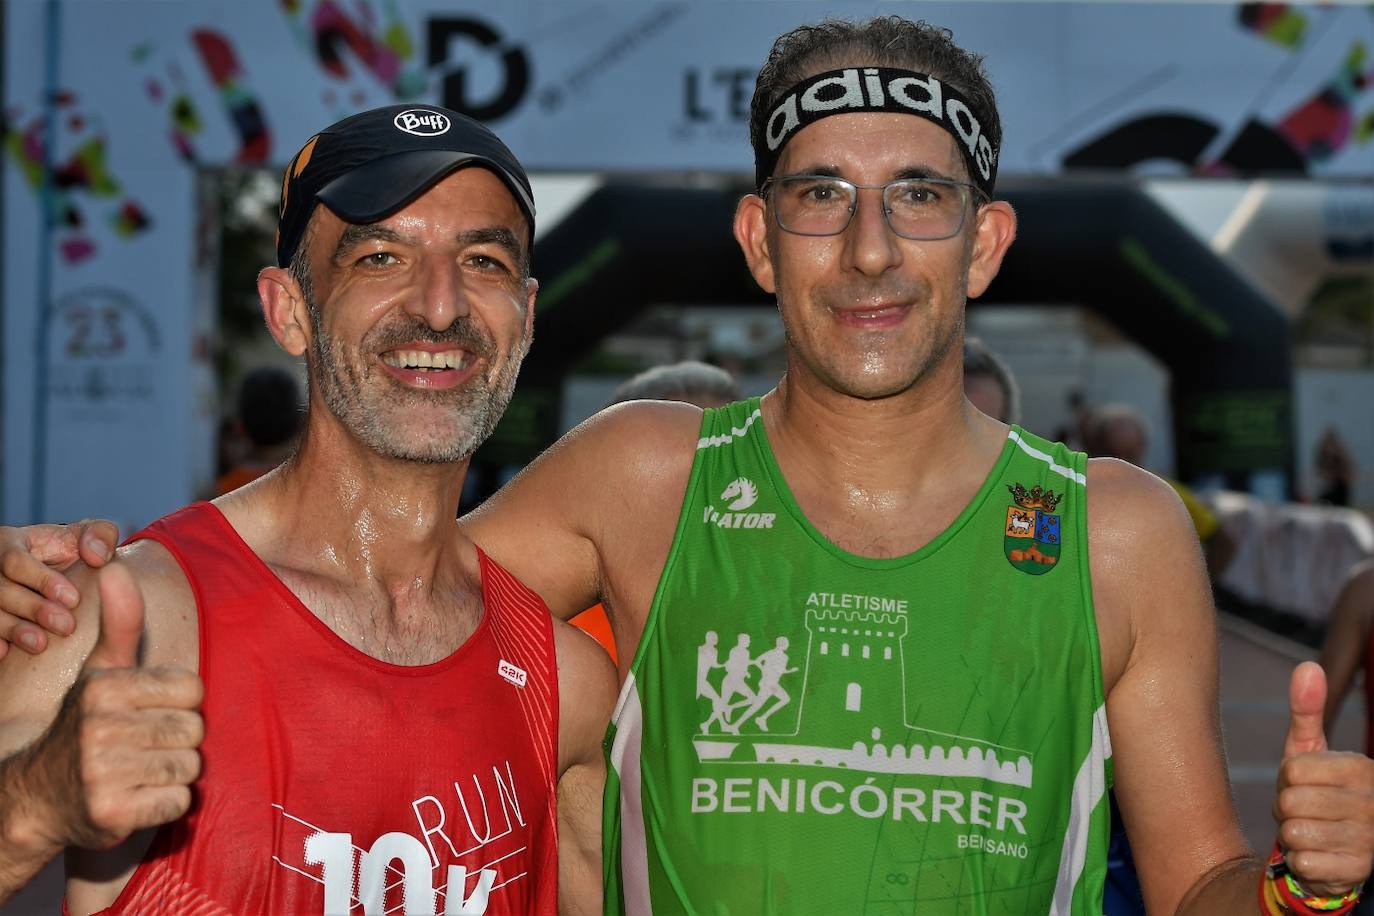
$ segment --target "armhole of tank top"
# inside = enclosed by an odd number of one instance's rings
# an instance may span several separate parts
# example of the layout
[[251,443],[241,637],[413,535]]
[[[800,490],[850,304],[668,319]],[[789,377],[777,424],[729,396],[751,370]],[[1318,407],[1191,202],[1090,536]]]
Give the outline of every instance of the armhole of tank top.
[[[1079,568],[1080,586],[1082,598],[1083,622],[1089,645],[1089,656],[1092,669],[1093,708],[1090,714],[1095,718],[1098,710],[1105,708],[1105,694],[1100,636],[1093,595],[1088,520],[1089,480],[1086,453],[1069,451],[1071,466],[1082,475],[1084,482],[1081,488],[1080,508],[1075,514],[1074,524],[1076,536],[1081,547]],[[1113,756],[1108,746],[1104,764],[1106,785],[1110,789],[1114,784],[1114,771]],[[1106,737],[1109,743],[1109,728]]]
[[[553,617],[543,598],[474,543],[478,558],[481,594],[484,607],[479,629],[484,627],[500,653],[502,643],[520,638],[514,633],[526,631],[526,624],[538,633],[547,654],[549,699],[552,711],[552,721],[545,750],[548,763],[540,768],[550,793],[551,822],[557,832],[557,819],[553,804],[557,794],[560,734],[562,707]],[[512,615],[529,615],[529,620],[512,625],[508,620]],[[502,602],[500,595],[508,589],[517,597]],[[534,655],[538,650],[532,646],[526,649]],[[536,737],[531,729],[532,743]]]
[[[662,608],[664,591],[677,562],[689,520],[688,511],[701,484],[704,462],[710,450],[701,448],[700,441],[712,434],[712,430],[722,421],[728,426],[728,407],[722,408],[709,408],[704,411],[696,443],[692,467],[679,509],[679,516],[668,555],[655,587],[653,599],[626,680],[625,689],[629,689],[640,670],[650,642],[655,635],[660,617],[664,612]],[[621,703],[618,701],[612,723],[619,718]]]

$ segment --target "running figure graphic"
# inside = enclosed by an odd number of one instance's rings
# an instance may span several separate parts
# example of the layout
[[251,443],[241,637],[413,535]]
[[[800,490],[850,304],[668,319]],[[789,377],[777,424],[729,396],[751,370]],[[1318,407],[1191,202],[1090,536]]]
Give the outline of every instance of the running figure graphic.
[[741,633],[736,644],[730,651],[724,666],[725,674],[711,717],[703,725],[703,732],[707,732],[712,722],[719,721],[723,732],[739,735],[738,725],[729,722],[728,715],[730,710],[741,704],[734,701],[737,695],[744,697],[744,705],[755,700],[755,692],[746,684],[752,661],[749,651],[750,636]]
[[[724,666],[719,662],[718,645],[718,637],[716,631],[708,631],[705,636],[705,641],[698,649],[696,697],[701,698],[706,698],[711,700],[714,709],[718,708],[721,703],[720,697],[710,681],[710,671]],[[707,728],[703,724],[703,731]]]
[[[733,723],[736,734],[740,725],[761,709],[771,698],[777,701],[772,707],[755,718],[754,723],[760,730],[767,731],[767,719],[775,712],[790,702],[790,695],[781,687],[781,679],[786,674],[796,673],[799,669],[787,667],[788,660],[787,649],[790,641],[785,637],[778,637],[773,649],[763,653],[750,663],[760,669],[761,674],[755,699]],[[746,705],[749,701],[745,701],[735,706]]]
[[[795,673],[800,669],[788,667],[788,638],[778,637],[772,649],[752,658],[749,651],[750,637],[742,633],[723,664],[719,661],[718,636],[715,631],[708,631],[698,653],[696,696],[711,700],[712,713],[701,726],[701,734],[709,733],[713,724],[719,725],[720,732],[738,735],[741,724],[752,717],[761,730],[766,731],[768,717],[791,701],[790,695],[780,684],[784,675]],[[710,671],[722,667],[725,673],[718,691],[710,683]],[[760,669],[756,689],[750,688],[748,681],[752,668]],[[775,701],[771,707],[759,714],[771,699]],[[744,711],[732,720],[732,713],[740,709]]]

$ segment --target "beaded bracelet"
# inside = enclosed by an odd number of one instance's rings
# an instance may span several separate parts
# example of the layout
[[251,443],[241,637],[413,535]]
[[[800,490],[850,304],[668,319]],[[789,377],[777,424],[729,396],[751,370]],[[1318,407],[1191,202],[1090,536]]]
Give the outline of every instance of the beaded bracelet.
[[1260,888],[1259,901],[1262,916],[1287,916],[1291,914],[1312,914],[1316,916],[1340,916],[1352,910],[1361,897],[1363,883],[1341,897],[1312,895],[1294,879],[1288,867],[1285,856],[1280,844],[1276,842],[1267,865]]
[[1291,912],[1284,904],[1278,895],[1275,881],[1270,878],[1267,871],[1259,883],[1259,899],[1261,916],[1290,916]]

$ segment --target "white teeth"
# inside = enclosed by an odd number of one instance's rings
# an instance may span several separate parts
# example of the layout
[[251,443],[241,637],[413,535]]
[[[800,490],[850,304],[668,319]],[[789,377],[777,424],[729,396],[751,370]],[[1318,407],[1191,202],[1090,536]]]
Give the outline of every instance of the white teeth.
[[394,350],[383,354],[383,361],[388,365],[399,368],[416,369],[433,369],[437,370],[463,368],[467,365],[466,352],[457,350],[437,352],[408,350]]

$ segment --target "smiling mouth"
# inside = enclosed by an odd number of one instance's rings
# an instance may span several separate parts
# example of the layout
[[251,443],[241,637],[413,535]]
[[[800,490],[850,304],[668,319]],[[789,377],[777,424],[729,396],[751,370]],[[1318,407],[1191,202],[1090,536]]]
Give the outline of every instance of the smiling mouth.
[[472,363],[472,354],[465,350],[449,350],[434,352],[419,350],[400,350],[387,351],[380,356],[385,364],[394,368],[424,372],[437,372],[466,369]]
[[847,322],[857,322],[861,323],[891,321],[897,320],[905,316],[912,306],[908,303],[894,302],[895,303],[866,307],[852,307],[838,308],[834,310],[840,319]]

